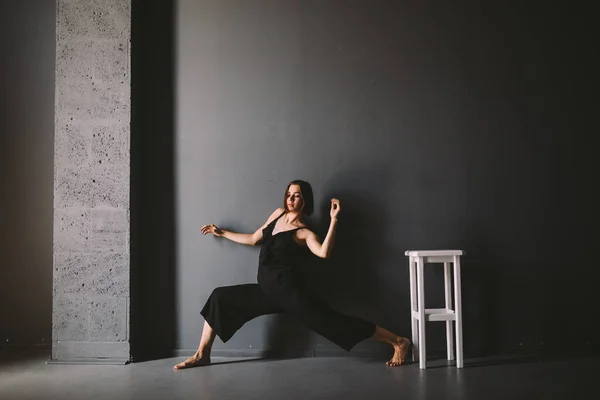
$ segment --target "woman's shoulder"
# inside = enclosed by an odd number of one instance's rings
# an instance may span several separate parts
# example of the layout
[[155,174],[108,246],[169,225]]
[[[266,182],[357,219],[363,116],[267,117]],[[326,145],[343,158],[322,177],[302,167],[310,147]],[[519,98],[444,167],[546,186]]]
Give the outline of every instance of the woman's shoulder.
[[276,218],[283,214],[286,210],[282,207],[278,207],[280,208],[275,209],[275,212],[274,210],[269,218]]
[[306,226],[298,227],[298,228],[296,233],[298,237],[299,238],[304,239],[311,235],[314,235],[314,233],[311,229],[310,227],[305,225]]
[[276,219],[280,216],[285,212],[285,209],[281,207],[276,209],[272,213],[268,218],[265,224],[265,226],[272,222],[272,221]]

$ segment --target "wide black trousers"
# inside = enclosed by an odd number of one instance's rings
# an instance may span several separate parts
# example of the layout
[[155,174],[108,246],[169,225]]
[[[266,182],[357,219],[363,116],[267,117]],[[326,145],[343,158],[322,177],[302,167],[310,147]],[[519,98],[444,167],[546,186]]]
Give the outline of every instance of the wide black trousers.
[[375,324],[355,317],[344,315],[334,310],[316,294],[311,291],[296,285],[279,282],[261,282],[261,284],[246,284],[215,288],[203,308],[201,314],[223,342],[228,341],[245,323],[258,316],[277,313],[289,313],[304,323],[311,329],[347,351],[351,350],[357,343],[372,336],[375,330]]

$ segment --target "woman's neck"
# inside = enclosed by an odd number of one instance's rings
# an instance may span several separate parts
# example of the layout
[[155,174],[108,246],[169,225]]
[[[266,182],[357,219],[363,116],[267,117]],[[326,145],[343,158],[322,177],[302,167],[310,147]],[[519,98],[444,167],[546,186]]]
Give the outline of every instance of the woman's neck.
[[289,212],[289,210],[286,214],[286,222],[290,224],[294,224],[296,222],[302,222],[302,213],[293,212]]

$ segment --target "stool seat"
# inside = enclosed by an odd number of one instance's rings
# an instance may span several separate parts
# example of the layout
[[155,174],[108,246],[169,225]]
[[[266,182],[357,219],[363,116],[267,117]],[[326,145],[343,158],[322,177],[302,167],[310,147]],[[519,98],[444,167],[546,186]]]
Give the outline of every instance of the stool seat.
[[[456,333],[456,364],[457,368],[463,368],[462,319],[460,272],[460,258],[463,254],[463,250],[408,250],[404,254],[409,257],[410,286],[411,296],[411,319],[413,350],[413,360],[419,359],[420,369],[426,369],[426,347],[425,322],[442,321],[446,322],[447,346],[447,360],[454,360],[453,322]],[[444,263],[445,308],[436,308],[428,309],[424,308],[425,301],[424,286],[424,264]],[[450,264],[454,266],[454,304],[452,304],[452,292]]]
[[422,250],[416,251],[405,251],[405,255],[409,256],[432,257],[436,257],[453,256],[457,255],[459,256],[463,255],[463,250]]
[[406,251],[404,255],[411,257],[423,257],[424,263],[434,263],[453,262],[453,256],[460,256],[464,253],[460,250],[427,250],[425,251]]

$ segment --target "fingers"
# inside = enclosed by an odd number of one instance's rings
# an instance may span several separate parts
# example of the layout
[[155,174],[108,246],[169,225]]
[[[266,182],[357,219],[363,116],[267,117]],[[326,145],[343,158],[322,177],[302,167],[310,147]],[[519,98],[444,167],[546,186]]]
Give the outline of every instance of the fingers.
[[331,200],[331,204],[332,210],[337,210],[337,211],[341,210],[340,203],[340,201],[336,198],[332,198]]
[[206,224],[208,225],[204,225],[201,229],[201,233],[204,235],[209,234],[207,233],[215,234],[218,230],[218,228],[213,224]]

